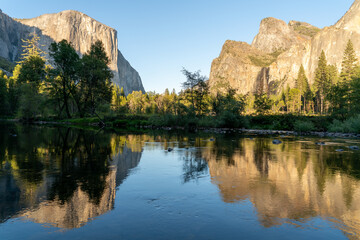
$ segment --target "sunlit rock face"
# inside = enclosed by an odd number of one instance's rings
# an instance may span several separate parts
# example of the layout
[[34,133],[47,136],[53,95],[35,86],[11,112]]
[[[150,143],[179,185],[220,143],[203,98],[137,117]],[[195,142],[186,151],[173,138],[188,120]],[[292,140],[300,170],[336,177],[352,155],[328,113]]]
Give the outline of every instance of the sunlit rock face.
[[[202,155],[207,160],[212,181],[219,189],[224,202],[232,203],[249,199],[257,210],[259,219],[266,228],[294,220],[304,222],[314,217],[323,217],[340,225],[344,224],[343,232],[350,237],[360,235],[360,180],[339,170],[347,165],[342,165],[341,160],[346,161],[341,156],[336,157],[327,149],[316,151],[306,151],[309,146],[304,143],[289,143],[284,148],[270,144],[270,140],[258,141],[244,140],[239,150],[234,151],[230,156],[218,155],[208,149],[203,151]],[[338,171],[331,170],[331,167],[338,166]]]
[[76,51],[82,54],[86,53],[90,48],[91,44],[98,40],[103,42],[106,52],[110,60],[110,68],[114,74],[113,82],[119,86],[124,88],[126,94],[136,91],[141,91],[145,92],[138,72],[131,66],[118,49],[117,31],[112,28],[105,25],[78,11],[67,10],[59,13],[42,15],[38,17],[30,19],[13,19],[5,14],[0,13],[0,48],[0,56],[12,61],[17,61],[21,54],[23,42],[20,40],[28,38],[29,34],[35,31],[40,37],[40,43],[44,51],[48,51],[50,44],[55,41],[58,42],[64,39],[71,42]]
[[299,43],[303,42],[303,38],[307,38],[293,30],[292,26],[287,24],[283,21],[275,18],[266,18],[261,21],[259,33],[257,34],[252,43],[252,46],[267,53],[272,53],[278,51],[288,50],[292,46]]
[[[213,61],[210,76],[210,84],[214,93],[219,90],[215,87],[225,83],[238,90],[239,93],[257,92],[258,88],[254,87],[258,82],[258,75],[265,67],[269,69],[266,79],[267,83],[261,92],[279,92],[283,88],[287,86],[294,87],[298,72],[301,65],[305,66],[304,67],[310,83],[313,84],[314,80],[314,73],[318,63],[318,59],[322,50],[324,50],[329,64],[337,66],[340,72],[343,55],[347,42],[351,39],[354,45],[355,52],[360,56],[360,0],[356,0],[348,12],[334,25],[321,30],[307,23],[301,22],[291,21],[287,24],[280,20],[272,18],[266,18],[261,22],[259,33],[254,39],[251,46],[262,52],[265,57],[242,51],[241,57],[237,55],[239,51],[235,47],[224,47],[219,57]],[[233,41],[231,45],[235,46],[240,43]],[[240,60],[238,58],[251,60],[246,62]],[[229,51],[230,48],[236,49],[233,51]],[[224,46],[229,44],[228,40]]]

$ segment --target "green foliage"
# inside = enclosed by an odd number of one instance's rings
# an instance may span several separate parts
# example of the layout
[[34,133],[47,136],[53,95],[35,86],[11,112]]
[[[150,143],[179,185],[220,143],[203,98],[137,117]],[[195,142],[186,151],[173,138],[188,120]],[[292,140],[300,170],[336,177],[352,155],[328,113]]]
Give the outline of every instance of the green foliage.
[[349,96],[350,100],[350,113],[354,114],[358,113],[359,115],[360,111],[360,73],[358,76],[353,79],[350,85],[350,89],[351,89]]
[[250,126],[248,120],[244,117],[238,114],[234,114],[233,112],[229,111],[223,111],[217,119],[216,124],[212,126],[214,127],[233,128],[247,128]]
[[315,36],[320,30],[319,28],[315,27],[305,26],[300,24],[302,23],[299,22],[294,25],[293,26],[294,31],[298,32],[299,34],[311,37]]
[[[92,44],[90,49],[82,58],[80,62],[79,70],[80,74],[80,83],[75,87],[79,90],[75,91],[71,91],[73,96],[77,103],[79,111],[82,113],[88,111],[92,114],[94,114],[96,109],[99,105],[111,102],[112,96],[112,91],[111,78],[114,76],[108,66],[109,60],[106,55],[104,47],[102,41],[97,41],[93,44]],[[75,94],[78,96],[74,96]]]
[[59,108],[59,114],[60,116],[65,107],[66,117],[71,119],[70,106],[71,95],[77,99],[76,101],[80,114],[83,115],[82,109],[81,109],[78,95],[76,95],[76,85],[78,76],[77,72],[79,68],[80,60],[79,56],[76,52],[74,48],[65,40],[63,40],[58,43],[51,43],[49,50],[49,54],[52,59],[53,64],[55,69],[51,71],[51,76],[52,78],[51,83],[52,87],[51,96],[55,99]]
[[340,75],[342,80],[347,82],[351,81],[354,75],[356,67],[357,60],[355,51],[353,45],[352,41],[349,38],[346,48],[344,52],[344,55],[342,63],[342,70]]
[[39,88],[41,84],[45,77],[45,62],[41,57],[37,56],[30,56],[22,62],[21,66],[20,73],[17,79],[19,83],[33,83],[33,87]]
[[302,64],[299,70],[298,76],[296,80],[296,85],[295,83],[296,88],[300,90],[300,91],[303,96],[305,92],[308,91],[309,87],[308,79],[307,79],[304,67]]
[[200,75],[200,71],[195,72],[193,73],[183,68],[181,72],[185,75],[187,81],[183,82],[182,86],[185,91],[184,92],[185,96],[191,104],[193,109],[194,112],[195,110],[198,114],[202,114],[206,108],[207,103],[205,98],[206,98],[209,92],[209,90],[207,82],[208,80],[206,76],[204,76]]
[[297,120],[296,122],[295,120],[294,126],[294,130],[297,132],[307,132],[314,131],[315,129],[315,128],[314,124],[310,121],[305,121]]
[[319,56],[318,66],[315,72],[315,86],[317,90],[319,98],[318,99],[320,103],[320,114],[324,113],[325,99],[326,95],[328,92],[330,88],[331,84],[331,78],[325,54],[324,50],[323,52],[322,50],[320,58]]
[[267,55],[252,55],[248,56],[250,60],[255,66],[262,67],[268,67],[274,62],[275,62],[278,56],[282,52],[275,52],[275,53]]
[[28,60],[32,57],[37,56],[35,57],[40,57],[44,62],[45,60],[45,53],[42,49],[41,51],[39,40],[40,42],[40,37],[35,33],[37,32],[32,32],[34,33],[30,33],[30,37],[27,39],[22,39],[22,42],[25,44],[21,47],[23,47],[23,52],[21,56],[22,61],[19,63],[21,63]]
[[28,120],[32,120],[33,119],[39,115],[41,110],[40,106],[42,101],[41,96],[38,92],[37,86],[36,83],[25,83],[21,85],[20,90],[19,109],[18,113],[18,117],[24,119]]
[[9,97],[7,88],[6,84],[6,80],[4,76],[2,71],[0,69],[0,116],[5,116],[9,114]]
[[266,113],[270,110],[272,105],[272,101],[270,99],[266,94],[262,94],[260,95],[256,94],[255,97],[254,105],[254,109],[255,109],[257,113],[261,114],[265,114]]
[[333,132],[352,133],[360,133],[360,114],[346,120],[342,122],[338,120],[334,120],[332,124],[329,127],[329,131]]
[[8,60],[0,56],[0,68],[5,70],[9,72],[12,72],[15,66],[15,64]]
[[293,112],[300,112],[301,108],[301,91],[299,89],[293,88],[292,90],[291,88],[288,94],[288,111]]

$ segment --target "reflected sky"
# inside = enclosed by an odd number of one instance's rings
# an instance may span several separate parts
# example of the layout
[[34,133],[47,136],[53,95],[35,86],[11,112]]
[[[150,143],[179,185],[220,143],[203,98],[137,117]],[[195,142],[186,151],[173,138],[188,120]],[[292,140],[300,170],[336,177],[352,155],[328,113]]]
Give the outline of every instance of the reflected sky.
[[[326,140],[326,146],[319,146],[314,143],[320,139],[298,138],[282,138],[283,144],[275,146],[270,138],[250,138],[238,136],[214,136],[208,135],[156,133],[142,134],[119,134],[101,131],[15,125],[4,125],[0,130],[0,239],[84,239],[108,239],[121,237],[125,239],[143,239],[149,236],[155,239],[232,239],[239,236],[248,239],[268,238],[273,239],[305,239],[310,237],[320,239],[360,239],[360,153],[347,148],[360,143],[355,140]],[[169,153],[168,147],[175,149]]]

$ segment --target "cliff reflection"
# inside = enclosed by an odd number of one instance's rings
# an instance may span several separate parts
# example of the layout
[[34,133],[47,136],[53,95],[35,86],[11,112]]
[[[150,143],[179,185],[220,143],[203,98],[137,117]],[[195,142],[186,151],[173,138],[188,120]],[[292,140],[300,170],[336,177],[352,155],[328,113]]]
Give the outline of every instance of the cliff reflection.
[[272,145],[270,139],[242,139],[238,142],[226,142],[217,141],[213,147],[202,149],[202,157],[207,160],[209,169],[213,184],[217,185],[219,189],[224,202],[231,203],[249,199],[253,204],[258,212],[259,220],[265,227],[276,225],[289,221],[293,224],[292,220],[303,222],[313,217],[322,217],[334,222],[336,226],[345,232],[349,237],[360,236],[360,180],[359,176],[360,168],[360,157],[355,153],[350,152],[336,153],[336,146],[317,146],[310,142],[287,141],[281,146]]
[[35,222],[51,224],[60,228],[76,228],[82,226],[91,219],[113,209],[116,189],[128,175],[130,170],[138,165],[141,157],[142,148],[133,143],[132,149],[128,147],[126,139],[132,136],[123,136],[123,141],[118,141],[116,135],[64,128],[39,128],[9,125],[9,128],[1,129],[0,141],[0,223],[12,217],[23,217],[28,218]]

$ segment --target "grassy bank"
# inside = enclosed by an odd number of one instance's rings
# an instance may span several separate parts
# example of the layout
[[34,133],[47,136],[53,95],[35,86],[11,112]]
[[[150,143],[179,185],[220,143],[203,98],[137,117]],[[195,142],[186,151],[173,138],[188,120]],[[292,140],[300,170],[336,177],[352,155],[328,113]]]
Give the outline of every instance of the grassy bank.
[[[330,116],[300,116],[288,114],[286,115],[268,115],[246,116],[227,114],[217,116],[173,115],[133,115],[128,114],[122,115],[103,117],[102,122],[104,122],[106,127],[111,128],[124,129],[136,131],[140,129],[173,128],[178,128],[188,130],[215,128],[238,128],[262,130],[278,130],[302,132],[312,132],[310,131],[325,132],[354,133],[360,133],[360,115],[355,116],[344,121],[338,120]],[[47,118],[35,119],[34,122],[41,123],[48,123],[83,126],[98,126],[101,121],[95,116],[90,118],[59,119],[51,118]]]

